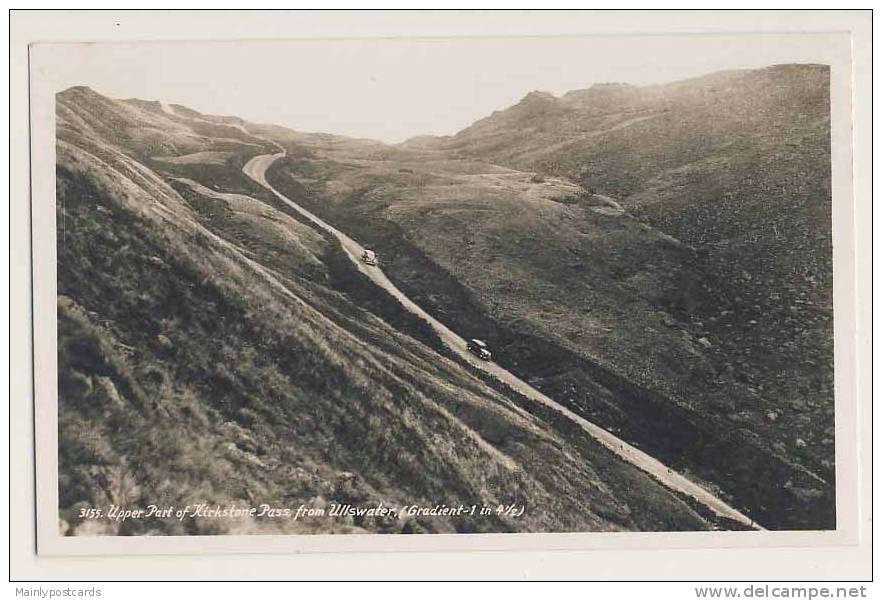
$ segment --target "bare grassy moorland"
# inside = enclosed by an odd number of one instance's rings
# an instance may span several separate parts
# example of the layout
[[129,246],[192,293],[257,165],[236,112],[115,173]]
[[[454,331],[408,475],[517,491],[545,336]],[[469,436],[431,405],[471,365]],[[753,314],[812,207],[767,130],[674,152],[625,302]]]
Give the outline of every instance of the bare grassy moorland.
[[[82,87],[59,94],[57,158],[60,515],[64,534],[185,534],[299,532],[412,532],[666,530],[711,528],[711,523],[666,489],[583,436],[533,415],[501,391],[437,351],[430,331],[402,315],[391,300],[368,286],[320,233],[290,217],[239,173],[249,156],[269,151],[266,144],[225,123],[211,124],[165,113],[158,103],[110,100]],[[301,520],[180,521],[173,519],[111,523],[80,520],[79,508],[115,505],[142,507],[151,503],[181,505],[196,503],[323,506],[332,503],[524,503],[524,518],[456,518]]]
[[548,393],[715,488],[770,528],[816,528],[834,525],[833,404],[828,75],[826,67],[788,65],[755,71],[727,72],[659,87],[599,86],[557,97],[538,92],[448,138],[421,137],[395,147],[268,128],[264,132],[289,148],[289,157],[269,170],[272,184],[381,253],[388,273],[418,302],[459,330],[488,338],[500,362]]

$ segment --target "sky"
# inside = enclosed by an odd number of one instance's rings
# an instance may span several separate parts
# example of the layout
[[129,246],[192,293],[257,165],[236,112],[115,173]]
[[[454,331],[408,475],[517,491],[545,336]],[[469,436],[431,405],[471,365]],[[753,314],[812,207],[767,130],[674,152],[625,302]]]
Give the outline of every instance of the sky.
[[640,85],[669,82],[727,69],[756,68],[783,63],[829,63],[825,45],[811,35],[756,35],[602,36],[572,37],[345,40],[107,43],[55,45],[36,55],[42,63],[31,74],[50,77],[57,91],[82,84],[113,98],[137,98],[182,104],[204,113],[238,116],[251,121],[278,124],[302,131],[319,131],[396,143],[416,135],[450,135],[497,110],[510,106],[534,89],[557,95],[597,83],[618,82]]

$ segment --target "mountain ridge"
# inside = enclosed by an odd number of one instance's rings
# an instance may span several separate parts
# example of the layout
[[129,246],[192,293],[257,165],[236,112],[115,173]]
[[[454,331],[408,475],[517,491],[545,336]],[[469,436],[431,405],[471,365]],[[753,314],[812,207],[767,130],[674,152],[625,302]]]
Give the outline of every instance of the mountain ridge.
[[[760,474],[769,492],[777,480],[787,485],[772,497],[746,500],[747,506],[778,512],[758,520],[765,524],[794,521],[811,504],[809,522],[832,524],[832,339],[829,156],[829,73],[819,65],[785,65],[766,69],[723,72],[643,90],[613,86],[604,91],[640,95],[640,103],[604,111],[496,112],[437,146],[424,139],[397,148],[363,153],[355,148],[323,148],[290,142],[292,157],[271,168],[269,180],[318,214],[379,250],[397,284],[425,306],[492,341],[501,363],[613,428],[623,429],[672,461],[691,455],[687,467],[742,494],[753,486],[751,470],[731,474],[731,457],[752,450],[738,460]],[[655,414],[659,427],[653,433],[640,412]],[[724,443],[734,431],[742,438],[737,450]],[[618,389],[617,399],[598,379]],[[540,95],[538,105],[554,102]]]
[[[158,101],[98,99],[78,87],[59,94],[59,138],[101,156],[112,146],[168,183],[199,222],[305,291],[331,315],[359,315],[358,305],[397,328],[432,348],[432,337],[421,337],[419,324],[397,323],[396,310],[346,272],[331,250],[282,258],[277,248],[316,247],[286,233],[296,225],[268,226],[291,215],[240,173],[249,157],[278,152],[264,137],[284,146],[288,154],[266,173],[272,184],[329,222],[379,251],[385,270],[407,294],[458,331],[490,341],[499,363],[575,411],[652,453],[772,528],[824,528],[835,522],[832,451],[832,308],[827,297],[832,276],[829,241],[829,100],[826,68],[811,64],[719,73],[659,86],[597,85],[557,97],[536,91],[449,137],[419,136],[397,145],[246,122],[236,117],[206,115],[175,104],[170,115]],[[667,522],[657,510],[666,494],[637,477],[638,487],[658,502],[639,525],[617,509],[613,519],[601,518],[603,502],[622,509],[621,502],[587,496],[588,514],[566,513],[567,525],[588,519],[592,528],[651,528]],[[112,227],[98,213],[79,210],[77,222]],[[99,386],[91,374],[88,387],[72,375],[74,397]],[[491,446],[504,445],[505,438],[479,420]],[[479,405],[501,401],[485,390],[469,401]],[[563,490],[576,485],[554,477],[541,486]],[[553,527],[554,520],[543,512],[532,527]],[[695,526],[694,517],[677,510],[675,522]],[[468,377],[449,366],[446,377],[469,383]],[[374,485],[395,480],[394,474],[372,474]],[[208,378],[237,382],[235,369]],[[79,181],[68,163],[61,181]],[[450,523],[427,523],[419,528],[450,529]],[[607,462],[602,453],[583,449],[595,461]],[[410,489],[426,481],[411,471]],[[249,432],[251,425],[236,418],[233,423]],[[383,338],[374,331],[368,338],[377,345]],[[204,429],[207,439],[218,436],[211,426]],[[615,494],[636,500],[619,486]]]
[[[543,531],[704,529],[711,525],[685,502],[590,441],[550,426],[438,351],[430,337],[348,267],[331,240],[293,216],[240,173],[245,160],[275,148],[232,127],[157,110],[157,105],[109,100],[78,89],[59,97],[57,126],[60,514],[62,534],[163,534]],[[219,523],[154,520],[119,524],[81,519],[80,508],[119,505],[218,503],[326,506],[330,503],[432,504],[445,499],[483,503],[520,502],[529,508],[523,519],[491,518],[342,519],[336,522],[247,520]]]

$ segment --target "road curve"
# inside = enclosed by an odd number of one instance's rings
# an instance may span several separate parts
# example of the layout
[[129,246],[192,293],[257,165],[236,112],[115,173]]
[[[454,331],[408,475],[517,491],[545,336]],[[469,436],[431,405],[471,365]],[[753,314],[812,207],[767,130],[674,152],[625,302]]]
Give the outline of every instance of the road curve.
[[705,489],[671,469],[651,456],[615,436],[599,426],[583,418],[534,388],[513,374],[494,363],[479,360],[467,350],[466,340],[435,319],[410,299],[391,282],[379,266],[369,266],[359,259],[364,248],[354,240],[285,196],[266,181],[266,172],[272,163],[285,155],[284,151],[274,154],[255,156],[243,168],[243,172],[313,224],[335,236],[350,259],[362,273],[397,299],[405,309],[426,321],[435,331],[446,345],[473,366],[493,376],[521,394],[552,409],[580,426],[585,432],[619,457],[649,474],[668,488],[693,498],[719,516],[736,521],[751,528],[763,530],[758,524]]

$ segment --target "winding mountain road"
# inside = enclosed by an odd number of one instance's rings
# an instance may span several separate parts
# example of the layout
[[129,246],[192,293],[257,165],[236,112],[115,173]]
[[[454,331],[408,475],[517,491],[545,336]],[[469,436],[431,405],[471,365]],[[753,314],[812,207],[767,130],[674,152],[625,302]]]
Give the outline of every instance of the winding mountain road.
[[359,259],[364,248],[347,235],[291,200],[273,187],[266,179],[266,172],[273,163],[284,156],[286,152],[282,150],[274,154],[255,156],[243,168],[243,172],[313,224],[336,237],[349,258],[363,274],[398,300],[405,309],[426,321],[435,331],[446,345],[471,365],[495,377],[517,392],[552,409],[581,427],[585,432],[619,457],[647,473],[668,488],[692,498],[712,511],[717,515],[740,523],[751,528],[762,530],[754,521],[727,504],[707,490],[671,469],[651,456],[615,436],[610,432],[572,412],[513,374],[494,363],[479,360],[468,351],[466,340],[429,314],[409,298],[392,283],[379,266],[369,266]]

